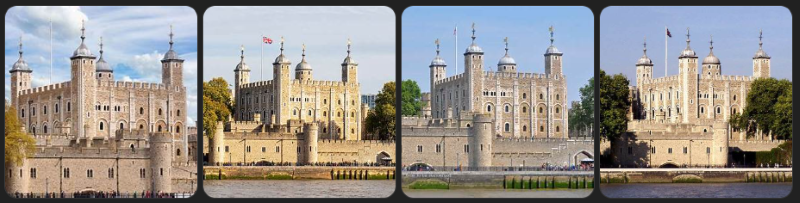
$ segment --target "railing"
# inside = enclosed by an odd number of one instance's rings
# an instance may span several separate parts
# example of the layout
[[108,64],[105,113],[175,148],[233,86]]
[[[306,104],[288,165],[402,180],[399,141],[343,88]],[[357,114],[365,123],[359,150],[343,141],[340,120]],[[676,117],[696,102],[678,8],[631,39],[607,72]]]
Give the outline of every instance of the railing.
[[[321,162],[313,164],[291,163],[285,162],[281,163],[277,162],[269,162],[264,161],[260,162],[227,162],[222,164],[221,166],[316,166],[339,167],[391,167],[395,166],[395,163],[384,164],[371,162],[367,163],[342,162]],[[211,165],[205,165],[208,166],[213,166]]]
[[58,198],[124,198],[187,198],[191,197],[195,193],[153,193],[149,192],[135,193],[123,193],[107,192],[85,193],[59,193],[53,192],[51,193],[19,193],[9,194],[14,198],[20,199],[27,198],[43,199]]
[[556,166],[525,166],[523,167],[499,166],[481,167],[457,166],[415,166],[411,167],[404,167],[402,171],[593,171],[594,168],[590,166],[574,166],[570,167]]

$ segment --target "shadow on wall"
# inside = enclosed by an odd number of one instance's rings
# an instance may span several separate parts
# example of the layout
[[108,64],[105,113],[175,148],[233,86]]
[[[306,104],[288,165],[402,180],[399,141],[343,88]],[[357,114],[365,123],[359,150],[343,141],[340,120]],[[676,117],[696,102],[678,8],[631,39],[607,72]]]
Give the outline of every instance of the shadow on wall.
[[[636,136],[630,133],[626,133],[622,138],[611,142],[610,147],[603,150],[600,155],[598,165],[602,168],[639,168],[648,167],[652,164],[658,165],[659,163],[650,163],[650,159],[649,154],[650,148],[646,141],[636,139]],[[627,143],[622,143],[618,140],[628,140]]]

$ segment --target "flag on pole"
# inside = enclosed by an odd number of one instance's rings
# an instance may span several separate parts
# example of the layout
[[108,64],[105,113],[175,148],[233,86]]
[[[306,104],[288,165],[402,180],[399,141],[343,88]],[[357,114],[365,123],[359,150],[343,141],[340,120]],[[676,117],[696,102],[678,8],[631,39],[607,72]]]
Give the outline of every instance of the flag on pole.
[[667,27],[666,31],[666,35],[671,38],[672,36],[669,30],[668,29]]
[[264,43],[268,44],[272,44],[273,40],[270,38],[264,36],[262,40],[263,40]]

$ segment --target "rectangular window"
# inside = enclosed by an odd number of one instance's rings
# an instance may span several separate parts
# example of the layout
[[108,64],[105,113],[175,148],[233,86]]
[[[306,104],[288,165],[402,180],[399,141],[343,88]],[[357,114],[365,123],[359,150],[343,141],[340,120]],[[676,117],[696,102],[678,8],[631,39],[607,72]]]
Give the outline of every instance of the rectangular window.
[[707,147],[707,154],[710,154],[710,147]]
[[262,151],[261,149],[262,153],[264,153],[266,152],[266,147],[262,147]]
[[423,146],[422,145],[418,145],[417,147],[417,151],[418,153],[422,153],[423,151]]
[[469,153],[469,145],[464,145],[464,151],[465,153]]
[[63,168],[63,174],[64,178],[70,178],[70,170],[69,168],[65,168],[64,170]]
[[35,179],[37,176],[37,170],[38,169],[34,168],[29,169],[31,170],[30,175],[32,179]]
[[278,153],[280,152],[280,146],[276,146],[275,148],[275,152]]
[[683,148],[683,153],[686,154],[688,153],[688,148],[686,147]]
[[225,146],[225,152],[229,152],[229,146]]
[[436,151],[437,153],[441,153],[442,149],[441,151],[441,144],[436,144]]
[[246,152],[249,153],[251,152],[251,147],[250,146],[246,146]]
[[93,176],[93,170],[89,169],[88,171],[87,169],[87,178],[92,178]]
[[672,154],[672,148],[668,148],[668,153],[671,154]]

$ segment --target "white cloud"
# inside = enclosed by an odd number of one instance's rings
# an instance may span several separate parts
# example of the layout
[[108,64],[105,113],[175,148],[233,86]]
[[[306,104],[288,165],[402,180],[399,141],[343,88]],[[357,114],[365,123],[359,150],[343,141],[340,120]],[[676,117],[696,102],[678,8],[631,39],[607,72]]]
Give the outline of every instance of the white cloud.
[[164,54],[162,54],[157,51],[154,51],[151,53],[142,54],[138,55],[134,55],[132,59],[128,63],[133,70],[135,72],[144,77],[143,80],[151,82],[160,82],[160,74],[153,74],[156,73],[161,73],[161,64],[160,60],[163,58]]
[[20,6],[14,8],[15,12],[6,16],[8,20],[15,22],[20,28],[37,36],[43,38],[49,37],[50,31],[50,23],[52,20],[53,36],[57,39],[67,39],[76,37],[80,35],[81,20],[88,22],[89,18],[81,9],[80,7],[68,6],[46,7],[48,6]]

